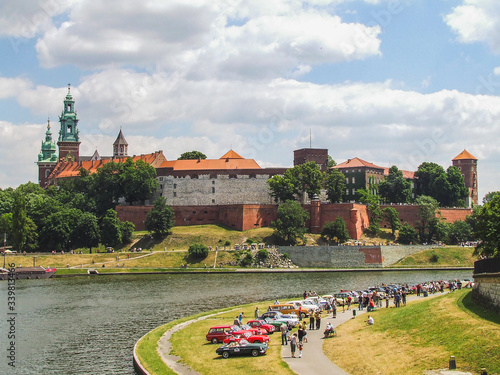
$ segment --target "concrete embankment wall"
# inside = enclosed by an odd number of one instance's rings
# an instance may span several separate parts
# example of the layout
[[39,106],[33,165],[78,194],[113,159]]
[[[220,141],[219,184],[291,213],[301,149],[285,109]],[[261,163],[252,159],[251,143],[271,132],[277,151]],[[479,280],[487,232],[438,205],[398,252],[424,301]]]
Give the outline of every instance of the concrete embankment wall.
[[475,302],[479,304],[500,314],[500,272],[496,273],[474,274],[474,281],[475,283],[473,291],[473,298]]
[[337,268],[351,268],[366,267],[373,268],[389,266],[395,263],[406,256],[431,248],[431,246],[412,245],[414,246],[285,246],[277,248],[280,253],[287,253],[294,264],[300,267]]

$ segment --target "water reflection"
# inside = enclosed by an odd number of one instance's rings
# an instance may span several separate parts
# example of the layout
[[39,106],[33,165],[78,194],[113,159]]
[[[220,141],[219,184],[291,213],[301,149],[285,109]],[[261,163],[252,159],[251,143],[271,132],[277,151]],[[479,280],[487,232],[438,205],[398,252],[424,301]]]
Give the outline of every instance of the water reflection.
[[[427,280],[472,279],[472,271],[371,272],[259,274],[244,274],[204,275],[196,274],[174,275],[146,275],[83,277],[42,280],[18,280],[16,284],[17,323],[16,328],[16,372],[9,367],[5,355],[0,361],[0,373],[19,374],[134,374],[132,363],[132,347],[140,337],[157,326],[175,319],[208,310],[257,301],[300,296],[304,290],[314,290],[321,294],[336,292],[340,289],[358,289],[385,283],[415,283]],[[1,343],[5,343],[7,334],[7,282],[1,282],[0,287],[2,294],[0,327]]]

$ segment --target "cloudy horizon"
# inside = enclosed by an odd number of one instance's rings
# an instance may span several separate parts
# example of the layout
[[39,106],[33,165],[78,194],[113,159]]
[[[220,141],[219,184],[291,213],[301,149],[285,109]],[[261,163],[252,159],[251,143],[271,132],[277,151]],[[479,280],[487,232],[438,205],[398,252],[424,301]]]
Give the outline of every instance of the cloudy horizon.
[[90,155],[97,149],[101,155],[112,155],[112,143],[121,128],[129,144],[129,155],[150,153],[161,149],[170,161],[186,151],[199,150],[211,158],[219,158],[231,148],[244,157],[254,159],[263,167],[293,167],[293,150],[307,147],[326,148],[337,163],[357,157],[381,166],[415,171],[422,162],[436,162],[446,169],[464,148],[478,158],[479,200],[488,192],[500,190],[500,145],[494,140],[500,137],[500,3],[490,0],[372,0],[246,1],[228,0],[164,1],[6,0],[0,6],[0,133],[3,141],[0,153],[0,188],[15,187],[28,181],[37,182],[37,159],[49,117],[54,141],[59,131],[59,118],[69,82],[78,114],[82,155]]

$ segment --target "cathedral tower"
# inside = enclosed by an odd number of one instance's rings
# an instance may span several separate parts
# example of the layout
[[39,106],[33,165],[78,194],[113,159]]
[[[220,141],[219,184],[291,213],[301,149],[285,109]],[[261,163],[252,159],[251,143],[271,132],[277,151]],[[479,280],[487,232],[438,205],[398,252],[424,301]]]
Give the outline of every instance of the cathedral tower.
[[56,145],[52,138],[52,134],[50,128],[50,122],[48,119],[45,141],[42,141],[41,150],[38,156],[38,160],[37,164],[39,168],[39,184],[42,188],[46,188],[48,185],[48,178],[50,174],[54,168],[57,162],[58,158],[56,152]]
[[113,158],[126,157],[128,156],[128,144],[124,137],[121,128],[119,134],[113,145]]
[[461,172],[464,178],[465,187],[467,187],[469,191],[469,197],[466,203],[469,208],[473,205],[478,205],[478,193],[477,170],[477,158],[464,149],[460,154],[455,157],[452,161],[453,166],[456,166]]
[[79,140],[79,132],[77,128],[79,119],[74,108],[74,101],[70,91],[70,85],[68,85],[68,92],[64,101],[64,108],[59,118],[60,126],[59,138],[57,144],[59,148],[59,159],[63,159],[66,161],[79,161],[79,146],[81,142]]

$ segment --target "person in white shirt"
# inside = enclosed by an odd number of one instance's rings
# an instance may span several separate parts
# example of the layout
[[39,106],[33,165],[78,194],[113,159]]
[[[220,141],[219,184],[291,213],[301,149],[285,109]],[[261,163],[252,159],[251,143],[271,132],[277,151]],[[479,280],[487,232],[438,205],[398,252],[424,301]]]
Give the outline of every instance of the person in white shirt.
[[374,321],[373,316],[372,318],[369,314],[368,316],[368,320],[366,321],[368,325],[373,325],[374,323]]

